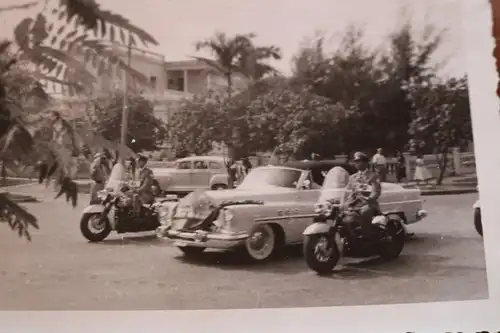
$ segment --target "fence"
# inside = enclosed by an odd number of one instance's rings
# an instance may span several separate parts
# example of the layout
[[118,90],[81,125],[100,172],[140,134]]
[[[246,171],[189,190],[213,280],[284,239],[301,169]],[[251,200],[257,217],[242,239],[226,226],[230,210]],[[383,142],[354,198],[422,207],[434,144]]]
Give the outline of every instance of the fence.
[[[465,152],[461,153],[458,148],[452,148],[452,152],[448,154],[448,161],[447,168],[445,172],[445,176],[472,175],[476,173],[475,156],[473,152]],[[271,164],[279,164],[285,162],[286,158],[282,156],[271,156],[271,154],[261,154],[249,158],[253,165],[256,166]],[[438,177],[440,171],[438,162],[441,158],[441,154],[428,154],[423,157],[425,165],[434,177]],[[412,179],[415,172],[416,162],[416,157],[409,154],[411,153],[404,153],[406,165],[405,166],[408,181]],[[388,171],[390,175],[395,175],[398,165],[397,158],[393,157],[386,158],[388,165]],[[339,155],[334,159],[347,162],[349,156],[345,155]]]
[[[444,176],[461,175],[474,175],[476,172],[475,157],[473,152],[460,153],[458,148],[453,148],[448,157],[448,165]],[[271,156],[271,154],[260,154],[255,156],[250,156],[249,159],[253,166],[259,166],[271,164],[280,164],[286,162],[285,156]],[[8,176],[19,177],[25,177],[34,176],[34,170],[30,167],[23,167],[15,163],[8,165]],[[439,168],[438,161],[439,155],[424,155],[425,165],[435,178],[439,175]],[[407,180],[412,180],[415,170],[415,165],[416,157],[412,156],[408,153],[404,153],[405,156]],[[90,169],[90,162],[81,158],[78,165],[77,179],[84,179],[89,177]],[[170,168],[174,167],[174,163],[170,161],[156,161],[150,160],[148,166],[152,168]],[[398,165],[397,159],[393,157],[387,157],[389,176],[394,178]],[[347,155],[338,155],[335,160],[344,161],[348,161]]]

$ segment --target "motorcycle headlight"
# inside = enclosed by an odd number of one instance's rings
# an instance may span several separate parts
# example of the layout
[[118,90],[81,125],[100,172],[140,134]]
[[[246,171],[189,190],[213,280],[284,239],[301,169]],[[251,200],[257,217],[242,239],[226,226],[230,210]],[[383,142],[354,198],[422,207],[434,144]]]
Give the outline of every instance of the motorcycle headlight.
[[158,214],[160,218],[163,218],[167,216],[169,212],[168,208],[164,207],[162,207],[161,209],[160,207]]
[[325,203],[319,203],[315,204],[314,208],[314,212],[317,214],[323,215],[327,216],[331,214],[332,210],[333,207],[331,203],[327,202],[323,202]]

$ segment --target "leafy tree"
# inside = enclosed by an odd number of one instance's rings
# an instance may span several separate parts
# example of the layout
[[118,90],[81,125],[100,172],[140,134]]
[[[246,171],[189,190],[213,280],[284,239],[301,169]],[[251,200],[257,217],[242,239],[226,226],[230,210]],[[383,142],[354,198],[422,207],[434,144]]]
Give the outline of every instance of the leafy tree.
[[424,142],[431,146],[436,148],[436,155],[440,171],[437,181],[438,186],[442,183],[449,161],[448,158],[450,152],[450,148],[457,146],[463,146],[472,140],[472,128],[466,77],[459,79],[451,79],[441,82],[416,85],[409,87],[413,97],[412,102],[413,106],[416,110],[414,117],[409,127],[409,133],[416,142]]
[[193,153],[197,155],[202,155],[208,153],[212,148],[212,141],[226,141],[227,129],[223,127],[226,120],[226,111],[225,97],[215,92],[211,92],[206,95],[197,95],[190,99],[186,99],[181,102],[173,115],[169,120],[167,126],[170,140],[179,157],[183,157]]
[[[82,150],[75,146],[77,132],[64,118],[53,121],[42,119],[32,124],[23,112],[26,106],[26,98],[19,98],[7,76],[19,61],[26,61],[33,66],[32,77],[65,86],[67,93],[72,94],[84,91],[90,88],[96,78],[87,67],[92,67],[98,75],[105,71],[114,70],[118,75],[126,72],[137,81],[147,81],[144,76],[126,65],[109,47],[109,43],[119,41],[135,45],[139,41],[145,44],[158,44],[153,37],[118,14],[101,9],[95,0],[40,0],[25,4],[0,8],[0,12],[27,8],[38,6],[39,10],[35,16],[25,18],[14,29],[16,51],[11,51],[13,44],[10,40],[0,41],[0,56],[4,59],[0,66],[0,113],[2,120],[3,132],[0,136],[0,161],[9,154],[24,157],[31,155],[48,157],[60,169],[66,169],[74,158],[73,153],[68,154],[68,145],[74,153]],[[28,225],[37,227],[36,218],[5,195],[0,195],[0,220],[6,221],[21,234],[29,238]],[[49,142],[37,139],[45,129],[54,132],[55,126],[62,126],[63,130],[59,134],[58,138]],[[103,138],[91,142],[107,142]],[[81,132],[92,133],[88,127]],[[42,86],[38,80],[34,85]],[[80,139],[88,138],[84,134]]]
[[[325,156],[335,155],[334,147],[337,140],[335,127],[346,114],[345,110],[340,104],[332,105],[326,98],[315,95],[308,87],[293,84],[283,79],[260,83],[257,89],[233,96],[230,100],[214,93],[206,97],[199,96],[190,101],[186,101],[169,123],[169,128],[177,149],[197,154],[207,153],[212,147],[212,142],[221,142],[234,147],[238,158],[246,155],[250,152],[275,150],[294,158],[303,158],[315,152]],[[236,128],[239,134],[239,141],[232,141],[231,132]],[[333,143],[325,146],[324,141]]]
[[[139,95],[128,95],[129,121],[130,125],[127,134],[127,139],[128,145],[133,151],[138,152],[145,150],[156,150],[158,144],[160,144],[166,139],[166,129],[162,121],[154,116],[154,108],[151,102]],[[120,91],[115,91],[111,95],[94,99],[94,111],[91,115],[92,119],[92,126],[96,132],[108,140],[114,142],[119,142],[121,133],[123,93]]]

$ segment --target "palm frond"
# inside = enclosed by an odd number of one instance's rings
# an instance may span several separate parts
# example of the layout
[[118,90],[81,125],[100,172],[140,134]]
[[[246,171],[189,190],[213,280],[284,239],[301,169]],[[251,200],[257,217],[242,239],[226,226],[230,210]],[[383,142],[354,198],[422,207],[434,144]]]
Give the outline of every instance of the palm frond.
[[192,58],[199,61],[204,63],[210,67],[221,73],[225,73],[229,70],[223,66],[223,65],[216,61],[208,58],[202,57],[192,56]]
[[18,5],[11,5],[0,7],[0,13],[9,11],[18,10],[24,10],[29,9],[38,5],[39,2],[37,1],[32,1],[34,2],[29,2],[24,4]]
[[0,220],[8,223],[12,230],[17,231],[19,236],[24,237],[31,241],[31,237],[28,229],[32,227],[36,229],[39,229],[37,218],[28,212],[27,210],[16,203],[10,198],[7,193],[0,193]]
[[[112,37],[111,33],[107,35],[108,29],[114,29],[110,26],[129,33],[129,38],[138,38],[145,46],[149,43],[155,45],[159,45],[155,38],[144,30],[134,25],[126,18],[110,11],[102,10],[99,4],[94,0],[60,0],[61,11],[59,13],[59,18],[62,19],[66,18],[67,24],[74,18],[76,18],[78,24],[83,26],[88,30],[93,30],[99,38]],[[126,43],[126,41],[122,39],[122,43]]]

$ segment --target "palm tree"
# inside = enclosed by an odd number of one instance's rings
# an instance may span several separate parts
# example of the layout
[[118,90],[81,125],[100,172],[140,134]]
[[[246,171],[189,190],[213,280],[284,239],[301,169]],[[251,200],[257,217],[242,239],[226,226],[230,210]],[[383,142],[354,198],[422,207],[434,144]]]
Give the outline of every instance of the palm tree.
[[240,72],[239,58],[251,47],[251,39],[255,37],[254,33],[246,34],[240,34],[230,37],[229,37],[224,33],[217,32],[213,37],[196,43],[195,46],[197,51],[204,49],[206,49],[213,54],[215,59],[211,59],[203,57],[193,57],[196,59],[205,63],[219,73],[223,74],[226,79],[228,96],[231,97],[233,85],[233,75]]
[[[257,36],[253,33],[245,34],[239,34],[229,37],[223,33],[217,32],[213,37],[196,43],[196,50],[208,49],[215,59],[200,57],[194,57],[194,58],[205,63],[219,73],[222,73],[226,79],[227,85],[227,92],[228,98],[232,98],[233,88],[233,75],[237,73],[242,74],[248,78],[253,83],[270,73],[278,73],[270,66],[262,61],[272,58],[277,59],[281,59],[281,52],[279,48],[274,46],[256,47],[251,40]],[[235,126],[232,127],[231,139],[228,145],[229,159],[225,166],[229,169],[231,162],[237,160],[235,145],[238,141],[239,135],[238,128]],[[229,183],[232,188],[235,179],[231,179]],[[229,172],[230,176],[233,173]]]
[[241,73],[246,76],[246,78],[250,80],[251,84],[256,82],[270,75],[275,76],[282,74],[280,72],[266,62],[268,59],[281,60],[282,58],[281,48],[274,46],[261,46],[257,47],[251,44],[250,44],[240,56],[238,60],[238,67]]
[[[35,122],[31,117],[27,117],[27,103],[34,93],[39,99],[38,110],[33,110],[38,113],[49,105],[50,99],[43,88],[42,81],[64,86],[69,94],[86,93],[95,81],[95,77],[87,67],[91,67],[100,75],[106,71],[113,71],[119,74],[126,72],[134,81],[147,82],[145,76],[131,68],[108,46],[114,42],[129,43],[134,46],[139,40],[145,45],[158,43],[153,37],[118,14],[101,9],[95,0],[39,0],[24,4],[0,8],[0,12],[29,8],[38,6],[39,10],[35,16],[25,18],[14,29],[14,41],[0,41],[0,115],[3,119],[0,131],[0,161],[12,155],[32,161],[34,156],[52,159],[53,164],[64,170],[71,164],[75,154],[81,152],[82,145],[87,141],[94,143],[107,141],[100,138],[90,138],[82,133],[93,133],[89,128],[76,130],[64,119],[56,117],[52,122],[42,115]],[[36,217],[18,205],[4,193],[0,193],[0,220],[7,221],[11,227],[29,239],[28,226],[38,227]],[[32,79],[29,91],[15,91],[11,73],[21,61],[26,61],[34,67],[30,74]],[[40,133],[48,129],[52,134],[48,142],[39,139],[45,137]],[[126,152],[126,148],[113,145],[119,149]],[[13,45],[17,46],[17,50],[11,51]]]

